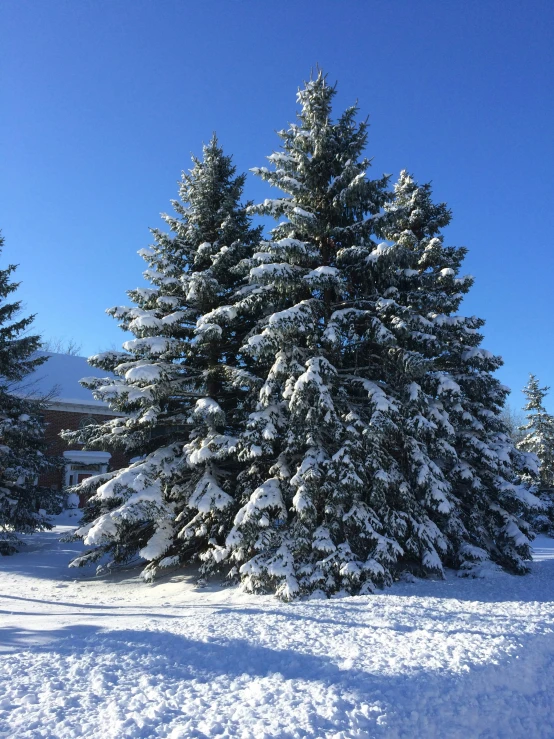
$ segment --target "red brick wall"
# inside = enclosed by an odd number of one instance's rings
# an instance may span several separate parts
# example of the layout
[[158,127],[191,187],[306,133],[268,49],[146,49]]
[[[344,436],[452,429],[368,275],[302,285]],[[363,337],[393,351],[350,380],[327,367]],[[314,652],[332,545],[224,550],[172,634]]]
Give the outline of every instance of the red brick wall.
[[[113,417],[109,415],[92,415],[82,412],[69,412],[54,410],[48,410],[43,413],[46,425],[45,432],[45,437],[47,444],[46,455],[63,456],[63,452],[69,450],[81,450],[83,445],[69,445],[59,435],[60,431],[65,429],[72,430],[77,430],[81,422],[85,419],[93,418],[95,422],[101,423]],[[59,489],[63,486],[65,474],[63,468],[39,476],[39,484]],[[128,464],[129,458],[120,452],[115,452],[111,450],[106,450],[111,452],[111,458],[108,470],[118,469]]]

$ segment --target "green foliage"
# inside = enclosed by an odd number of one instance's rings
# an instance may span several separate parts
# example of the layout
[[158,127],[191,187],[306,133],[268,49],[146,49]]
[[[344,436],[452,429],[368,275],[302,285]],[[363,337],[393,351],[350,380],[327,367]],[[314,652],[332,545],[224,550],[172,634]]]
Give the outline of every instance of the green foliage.
[[[9,302],[8,297],[14,293],[19,284],[10,281],[16,265],[10,265],[0,272],[0,554],[10,554],[17,550],[19,542],[18,534],[51,528],[45,512],[55,512],[59,504],[59,494],[37,485],[38,475],[57,463],[44,457],[44,425],[42,419],[44,401],[24,397],[23,381],[32,371],[46,360],[46,356],[37,356],[36,352],[40,347],[40,336],[26,334],[35,316],[18,318],[22,306],[19,301]],[[0,235],[0,251],[4,242]]]

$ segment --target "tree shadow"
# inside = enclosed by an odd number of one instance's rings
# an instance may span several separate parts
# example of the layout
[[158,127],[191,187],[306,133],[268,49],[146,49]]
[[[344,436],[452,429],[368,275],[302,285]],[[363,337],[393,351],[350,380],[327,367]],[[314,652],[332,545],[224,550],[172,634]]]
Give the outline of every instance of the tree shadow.
[[[218,720],[233,734],[236,703],[249,698],[243,692],[254,679],[271,679],[260,684],[266,690],[278,692],[267,696],[270,704],[286,688],[297,704],[310,706],[310,728],[270,735],[284,737],[326,737],[342,731],[344,737],[465,737],[551,737],[554,684],[554,641],[551,635],[525,635],[519,639],[518,653],[504,654],[493,663],[472,665],[454,674],[444,669],[406,669],[402,671],[349,667],[343,668],[336,657],[309,653],[309,646],[277,649],[234,638],[217,638],[200,641],[169,632],[129,629],[104,631],[95,625],[79,625],[41,632],[38,643],[36,632],[16,626],[3,631],[5,658],[15,660],[22,652],[48,655],[48,677],[63,683],[69,665],[80,665],[80,690],[88,694],[88,681],[101,679],[108,687],[98,707],[116,699],[116,687],[121,712],[131,714],[126,702],[140,680],[176,691],[181,698],[202,684],[208,692],[203,696],[229,694]],[[183,720],[182,709],[164,705],[146,733],[125,734],[140,737],[168,734],[156,730],[155,726]],[[330,711],[311,703],[315,696],[307,689],[307,683],[319,685],[317,696],[329,695],[328,704],[335,709]],[[25,690],[41,690],[41,674],[26,671]],[[9,725],[9,715],[3,714],[0,718],[0,730]],[[195,730],[186,736],[209,736]],[[192,720],[200,721],[198,713]],[[69,683],[64,689],[73,690]]]
[[[500,572],[494,576],[483,578],[459,578],[454,571],[447,572],[446,580],[419,579],[413,583],[396,583],[391,587],[375,594],[402,597],[420,597],[490,603],[529,601],[545,603],[554,601],[554,540],[542,536],[537,551],[538,561],[533,561],[531,574],[520,576]],[[61,584],[74,581],[84,582],[91,581],[117,584],[137,579],[144,563],[135,563],[97,575],[95,571],[96,564],[83,568],[68,568],[69,560],[83,551],[83,545],[79,542],[61,542],[59,532],[38,532],[29,538],[21,551],[9,557],[0,558],[0,563],[4,571],[20,576],[56,581]],[[198,573],[198,567],[191,566],[184,569],[163,574],[154,583],[143,587],[153,587],[178,582],[193,584]],[[349,603],[349,607],[357,610],[375,601],[374,596],[359,598],[343,598],[331,601],[331,603]],[[225,586],[222,580],[215,578],[208,583],[207,592],[223,590]],[[293,608],[298,603],[318,611],[319,601],[302,600],[286,606]],[[51,600],[51,604],[84,606],[80,603],[66,604]],[[96,606],[106,608],[115,606]]]
[[554,559],[546,559],[532,562],[531,572],[525,575],[515,575],[505,572],[499,572],[483,578],[460,577],[453,571],[447,572],[446,580],[436,581],[420,579],[413,583],[397,583],[390,590],[382,592],[401,597],[419,597],[489,603],[528,602],[549,603],[554,602]]

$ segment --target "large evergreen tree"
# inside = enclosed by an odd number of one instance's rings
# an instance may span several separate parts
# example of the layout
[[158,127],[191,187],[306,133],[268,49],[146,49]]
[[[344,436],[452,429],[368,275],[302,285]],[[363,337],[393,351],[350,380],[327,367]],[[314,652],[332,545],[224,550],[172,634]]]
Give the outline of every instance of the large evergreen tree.
[[361,157],[367,140],[367,123],[356,123],[356,107],[349,108],[336,122],[330,117],[334,90],[320,72],[297,96],[301,107],[297,123],[279,133],[283,148],[269,157],[272,167],[254,171],[286,196],[266,201],[250,211],[282,219],[260,251],[247,262],[250,285],[265,295],[265,312],[245,344],[263,384],[237,449],[245,468],[241,476],[242,504],[221,556],[228,556],[248,591],[274,591],[285,600],[307,593],[364,592],[391,581],[402,569],[440,575],[444,563],[469,569],[487,557],[520,572],[529,553],[526,524],[519,518],[528,496],[512,483],[515,465],[523,461],[505,434],[499,414],[507,391],[490,375],[501,361],[479,347],[482,321],[453,315],[472,280],[457,276],[465,250],[444,247],[438,233],[451,217],[445,205],[432,205],[429,187],[418,188],[404,172],[391,200],[386,193],[386,177],[372,182],[366,175],[369,162]]
[[123,343],[124,352],[108,352],[89,358],[91,364],[114,373],[116,379],[89,379],[82,383],[123,416],[78,432],[65,432],[65,439],[84,442],[89,449],[122,449],[131,456],[141,456],[130,467],[87,479],[78,489],[95,493],[84,511],[84,525],[75,533],[91,548],[73,564],[83,564],[107,553],[114,562],[124,562],[138,554],[148,562],[143,576],[151,579],[158,568],[188,561],[203,554],[209,544],[223,544],[232,508],[235,468],[229,458],[240,426],[242,406],[247,402],[251,382],[240,349],[252,320],[233,305],[244,281],[234,268],[252,253],[252,246],[261,237],[240,202],[245,176],[236,174],[230,157],[225,156],[215,136],[204,149],[202,161],[193,157],[193,169],[182,176],[178,200],[172,203],[177,215],[163,215],[171,233],[153,229],[154,245],[139,252],[149,266],[144,275],[152,287],[136,288],[128,293],[135,306],[107,310],[134,338]]
[[[426,364],[425,371],[414,377],[413,395],[407,407],[412,417],[408,424],[426,443],[433,465],[418,472],[418,480],[425,479],[434,487],[426,501],[427,512],[446,538],[442,563],[470,572],[489,558],[513,571],[524,572],[530,555],[528,544],[529,529],[523,514],[539,503],[525,488],[514,483],[520,473],[536,469],[533,457],[516,449],[504,421],[503,408],[509,390],[491,374],[502,365],[502,360],[481,347],[483,319],[456,315],[463,297],[473,284],[472,276],[459,276],[466,249],[444,246],[441,229],[450,223],[451,215],[445,204],[433,204],[430,185],[419,186],[406,172],[402,172],[392,202],[385,205],[386,214],[382,221],[382,233],[393,242],[389,250],[396,268],[386,278],[394,283],[387,293],[402,308],[401,325],[396,341],[416,353]],[[447,492],[444,503],[437,489]],[[422,467],[415,457],[415,469]]]
[[[11,277],[17,266],[9,265],[6,269],[0,270],[0,554],[9,554],[16,551],[19,542],[18,535],[52,528],[43,510],[56,505],[56,492],[37,486],[37,479],[40,473],[45,471],[53,464],[45,458],[44,425],[41,417],[45,402],[25,397],[24,380],[31,372],[46,360],[47,356],[36,356],[42,340],[38,335],[27,334],[35,316],[20,317],[21,301],[10,302],[9,298],[17,289],[20,283],[12,282]],[[0,234],[0,252],[5,242]]]

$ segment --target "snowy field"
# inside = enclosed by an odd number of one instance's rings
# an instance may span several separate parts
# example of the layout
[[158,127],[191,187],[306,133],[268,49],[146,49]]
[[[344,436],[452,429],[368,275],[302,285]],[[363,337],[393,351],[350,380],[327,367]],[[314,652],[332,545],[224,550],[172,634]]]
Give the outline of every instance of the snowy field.
[[523,579],[494,573],[485,580],[469,581],[450,576],[446,581],[403,583],[377,596],[282,604],[271,597],[250,597],[228,588],[196,589],[190,577],[177,575],[150,586],[140,583],[134,571],[120,573],[109,580],[92,576],[92,571],[67,569],[67,562],[80,545],[59,543],[58,536],[69,528],[62,518],[54,532],[35,535],[22,553],[0,560],[0,737],[114,738],[125,737],[235,737],[259,739],[266,737],[381,737],[432,738],[554,738],[554,539],[537,538],[532,575]]

